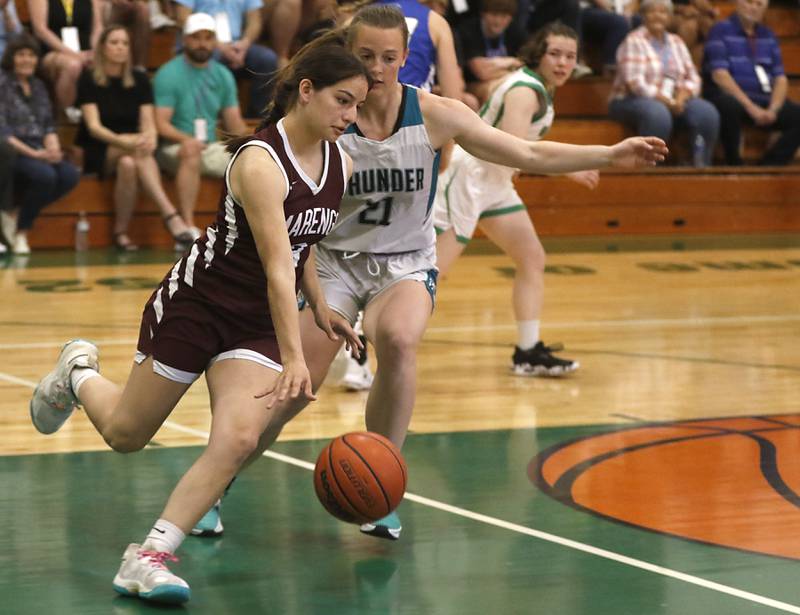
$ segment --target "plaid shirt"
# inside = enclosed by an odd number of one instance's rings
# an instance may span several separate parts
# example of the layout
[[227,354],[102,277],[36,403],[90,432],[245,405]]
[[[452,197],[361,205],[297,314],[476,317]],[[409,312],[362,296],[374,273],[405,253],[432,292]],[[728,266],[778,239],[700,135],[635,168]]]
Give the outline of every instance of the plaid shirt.
[[623,98],[630,95],[655,98],[665,77],[672,77],[675,81],[675,91],[682,89],[689,90],[693,96],[699,95],[701,88],[701,80],[685,44],[679,36],[666,32],[666,41],[662,52],[657,51],[653,44],[655,40],[648,32],[644,25],[629,33],[617,50],[617,72],[610,98]]

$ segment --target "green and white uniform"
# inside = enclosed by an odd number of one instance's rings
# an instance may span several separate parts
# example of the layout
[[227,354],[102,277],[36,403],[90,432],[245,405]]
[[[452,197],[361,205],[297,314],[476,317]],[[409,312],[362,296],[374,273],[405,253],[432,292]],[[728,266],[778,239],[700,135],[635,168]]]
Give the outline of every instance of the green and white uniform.
[[[518,170],[487,162],[474,157],[460,147],[456,146],[448,169],[440,176],[434,206],[434,222],[437,234],[453,228],[460,243],[468,243],[480,219],[524,210],[525,206],[514,188],[513,178]],[[553,103],[541,77],[527,67],[523,67],[509,75],[498,85],[480,111],[481,118],[490,125],[498,126],[505,112],[505,98],[507,93],[517,87],[527,87],[535,91],[539,99],[539,110],[531,119],[527,137],[531,141],[539,140],[550,128],[554,119]]]
[[395,130],[386,140],[376,141],[365,137],[354,124],[338,139],[338,143],[353,160],[353,173],[342,201],[336,226],[316,248],[318,272],[326,300],[331,307],[354,323],[358,312],[377,295],[398,281],[410,279],[424,283],[433,298],[435,291],[436,274],[435,261],[435,235],[433,221],[433,202],[438,177],[439,155],[430,142],[419,105],[417,88],[403,84],[403,97]]

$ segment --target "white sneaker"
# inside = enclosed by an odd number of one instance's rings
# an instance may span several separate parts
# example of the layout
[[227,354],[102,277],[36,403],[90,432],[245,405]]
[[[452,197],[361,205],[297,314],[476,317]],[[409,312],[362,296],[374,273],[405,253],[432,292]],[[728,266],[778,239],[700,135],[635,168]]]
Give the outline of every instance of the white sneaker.
[[176,557],[170,553],[143,550],[139,544],[130,544],[126,549],[122,557],[122,564],[113,581],[113,587],[118,593],[129,596],[137,596],[142,599],[171,604],[181,604],[189,600],[191,594],[189,586],[184,580],[170,572],[164,561],[179,561]]
[[70,106],[65,108],[64,109],[64,113],[68,122],[72,124],[79,124],[82,118],[82,113],[81,109],[75,106]]
[[39,382],[30,401],[30,413],[33,424],[40,433],[49,434],[56,432],[69,417],[79,403],[71,388],[70,374],[73,368],[78,367],[90,368],[99,371],[98,350],[94,344],[84,340],[76,339],[66,343],[62,349],[57,361],[56,367]]
[[28,243],[26,235],[17,233],[13,243],[12,250],[15,254],[20,255],[27,255],[31,253],[31,250]]
[[5,210],[0,210],[0,230],[2,233],[3,239],[10,247],[13,243],[17,234],[17,216]]
[[0,254],[6,254],[8,251],[8,249],[4,243],[0,243]]
[[160,3],[156,0],[149,0],[150,24],[151,30],[157,30],[163,28],[177,26],[176,22],[163,13]]
[[346,371],[340,382],[341,386],[350,391],[358,391],[369,390],[372,385],[374,377],[371,371],[368,363],[360,365],[357,360],[348,355],[348,361]]

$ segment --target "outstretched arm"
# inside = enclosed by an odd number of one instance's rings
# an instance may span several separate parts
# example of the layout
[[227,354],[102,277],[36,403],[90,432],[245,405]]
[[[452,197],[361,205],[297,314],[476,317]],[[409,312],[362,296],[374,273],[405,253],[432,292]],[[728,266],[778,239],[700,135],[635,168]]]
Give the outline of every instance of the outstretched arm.
[[460,102],[420,92],[420,105],[433,148],[437,148],[451,138],[476,157],[495,163],[520,169],[528,173],[547,174],[560,174],[606,167],[627,167],[652,166],[664,159],[668,150],[663,140],[653,137],[634,137],[611,146],[584,146],[545,141],[529,142],[492,127],[487,124]]

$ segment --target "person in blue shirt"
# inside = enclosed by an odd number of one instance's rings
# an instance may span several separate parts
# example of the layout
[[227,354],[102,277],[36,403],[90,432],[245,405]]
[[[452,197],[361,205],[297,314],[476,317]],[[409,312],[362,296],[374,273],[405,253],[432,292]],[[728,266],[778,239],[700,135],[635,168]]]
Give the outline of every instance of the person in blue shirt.
[[244,114],[247,118],[258,118],[271,98],[271,90],[269,83],[278,67],[278,57],[272,49],[257,43],[262,31],[262,0],[176,0],[176,14],[179,25],[183,25],[188,17],[193,13],[204,13],[212,15],[216,22],[217,47],[213,57],[232,70],[237,77],[251,79],[251,85],[248,104]]
[[711,30],[705,47],[704,72],[704,96],[716,106],[720,115],[720,139],[723,145],[727,165],[742,165],[740,149],[741,125],[747,123],[768,130],[781,131],[780,137],[764,154],[760,161],[761,165],[786,165],[793,159],[800,143],[800,105],[787,99],[788,84],[777,39],[772,31],[761,23],[768,5],[768,0],[737,0],[735,12],[728,18],[717,23]]
[[0,0],[0,56],[4,51],[6,46],[9,41],[22,32],[22,27],[16,11],[14,0]]

